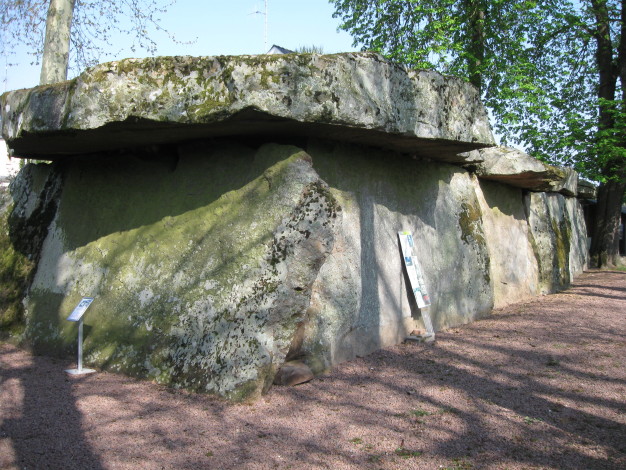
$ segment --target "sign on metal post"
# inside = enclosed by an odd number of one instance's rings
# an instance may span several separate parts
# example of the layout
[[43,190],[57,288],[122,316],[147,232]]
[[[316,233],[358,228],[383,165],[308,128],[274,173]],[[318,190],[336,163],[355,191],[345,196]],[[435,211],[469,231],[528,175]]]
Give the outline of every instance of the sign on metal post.
[[398,233],[404,264],[408,275],[410,286],[414,295],[417,305],[420,310],[425,327],[428,335],[434,336],[434,331],[428,308],[431,304],[431,300],[426,288],[420,265],[414,253],[415,246],[411,231],[402,231]]
[[82,357],[83,353],[82,349],[83,339],[83,317],[86,311],[93,301],[94,297],[83,297],[79,303],[67,318],[67,321],[78,322],[78,360],[76,369],[69,369],[65,371],[68,373],[74,375],[88,374],[90,373],[97,372],[93,369],[82,368]]
[[69,321],[75,322],[80,320],[86,311],[89,306],[90,306],[94,299],[93,297],[83,297],[82,299],[72,312],[67,319]]

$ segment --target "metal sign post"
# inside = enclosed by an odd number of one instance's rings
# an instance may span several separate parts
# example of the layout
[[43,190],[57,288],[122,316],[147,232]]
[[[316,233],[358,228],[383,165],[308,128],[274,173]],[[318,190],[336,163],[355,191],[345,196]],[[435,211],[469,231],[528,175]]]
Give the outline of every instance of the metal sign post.
[[431,304],[430,298],[427,291],[419,262],[414,254],[414,241],[411,232],[407,231],[400,231],[398,235],[402,252],[404,265],[408,274],[409,282],[422,317],[427,334],[425,340],[434,340],[435,334],[434,330],[428,309]]
[[97,372],[94,369],[82,368],[83,344],[83,316],[87,309],[91,304],[95,298],[89,297],[84,297],[68,317],[67,321],[78,322],[78,356],[77,369],[68,369],[64,371],[73,375],[79,375]]

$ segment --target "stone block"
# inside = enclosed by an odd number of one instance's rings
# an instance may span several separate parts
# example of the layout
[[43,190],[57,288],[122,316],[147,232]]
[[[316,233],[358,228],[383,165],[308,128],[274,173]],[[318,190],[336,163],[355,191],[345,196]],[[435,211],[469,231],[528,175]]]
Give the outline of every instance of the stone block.
[[463,80],[443,76],[434,72],[409,70],[372,53],[347,53],[332,55],[302,54],[246,56],[188,57],[164,57],[125,60],[98,65],[67,82],[5,93],[1,98],[2,134],[18,157],[57,159],[63,156],[229,135],[311,135],[366,144],[447,161],[464,161],[456,154],[494,144],[486,113],[476,90]]
[[287,361],[281,366],[276,375],[273,382],[275,385],[290,386],[298,385],[309,381],[313,379],[314,375],[310,368],[309,368],[303,361]]
[[579,177],[578,180],[577,187],[578,191],[576,197],[583,199],[595,199],[597,196],[597,187],[592,183],[588,181],[584,180]]
[[175,168],[165,162],[146,162],[130,154],[98,161],[86,160],[66,168],[63,173],[63,195],[42,247],[43,254],[27,299],[27,337],[40,352],[67,353],[74,349],[75,332],[65,318],[83,295],[96,297],[85,319],[87,332],[84,344],[85,363],[239,400],[256,397],[271,385],[276,371],[284,361],[294,334],[306,314],[317,273],[333,247],[333,226],[338,208],[328,189],[313,170],[308,154],[290,146],[266,145],[255,151],[235,144],[209,147],[193,144],[178,150]]
[[474,151],[469,153],[466,167],[474,172],[480,178],[501,182],[513,186],[534,191],[559,192],[569,196],[577,196],[577,173],[569,168],[561,168],[546,164],[517,149],[505,147],[491,147]]

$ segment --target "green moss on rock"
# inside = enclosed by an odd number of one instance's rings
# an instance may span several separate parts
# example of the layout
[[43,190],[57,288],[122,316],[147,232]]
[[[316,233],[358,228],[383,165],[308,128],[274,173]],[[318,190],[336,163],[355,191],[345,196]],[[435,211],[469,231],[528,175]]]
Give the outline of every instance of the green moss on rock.
[[475,245],[475,250],[480,264],[478,267],[482,274],[486,285],[489,285],[491,281],[490,266],[491,262],[483,227],[482,213],[477,201],[470,202],[461,202],[461,210],[459,214],[459,224],[461,231],[461,238],[463,242],[469,245]]
[[541,288],[544,293],[550,293],[566,288],[571,283],[570,257],[572,249],[572,225],[566,207],[567,202],[561,194],[531,193],[526,199],[529,226],[531,234],[531,239],[539,267],[539,279]]
[[41,261],[28,302],[29,336],[42,347],[63,353],[76,336],[65,318],[83,295],[96,297],[85,318],[85,355],[92,365],[188,388],[241,399],[262,392],[286,353],[297,324],[301,322],[311,294],[310,287],[329,249],[332,219],[339,206],[312,169],[309,155],[294,147],[267,145],[256,151],[241,146],[192,144],[175,152],[176,166],[167,165],[168,156],[147,162],[128,155],[115,159],[76,163],[68,168],[58,213],[46,241],[46,255]]
[[[24,320],[24,310],[22,302],[32,279],[34,264],[28,257],[16,250],[9,235],[7,216],[11,209],[0,210],[0,330],[17,332],[22,329]],[[0,196],[3,200],[7,196],[3,192]],[[0,203],[0,207],[4,205]]]
[[559,289],[566,287],[570,281],[569,259],[571,244],[571,228],[565,212],[559,220],[551,216],[550,222],[552,230],[554,234],[554,239],[553,268],[555,281]]
[[466,202],[461,202],[461,210],[459,214],[459,225],[461,229],[461,237],[464,242],[470,244],[472,240],[481,245],[486,247],[486,242],[484,236],[484,232],[482,228],[482,214],[478,205],[470,204]]

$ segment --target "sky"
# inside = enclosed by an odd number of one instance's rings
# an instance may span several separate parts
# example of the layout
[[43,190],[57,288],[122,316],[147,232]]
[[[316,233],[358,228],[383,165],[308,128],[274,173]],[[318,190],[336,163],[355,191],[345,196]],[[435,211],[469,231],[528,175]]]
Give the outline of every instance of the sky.
[[[172,33],[180,43],[173,42],[165,35],[152,36],[158,44],[157,55],[191,55],[195,56],[257,54],[264,53],[274,44],[290,49],[313,45],[322,47],[324,53],[332,53],[359,50],[352,46],[352,40],[349,34],[337,31],[340,21],[332,17],[335,8],[326,0],[267,0],[267,48],[265,44],[265,0],[178,0],[161,19],[161,25]],[[34,58],[24,50],[18,48],[10,58],[0,56],[0,93],[10,90],[37,86],[39,79],[39,65],[30,65]],[[129,50],[129,37],[114,37],[110,45],[111,54],[101,61],[117,60],[129,57],[146,57],[148,53],[141,51],[134,53]],[[19,66],[8,66],[5,64],[18,62]]]

